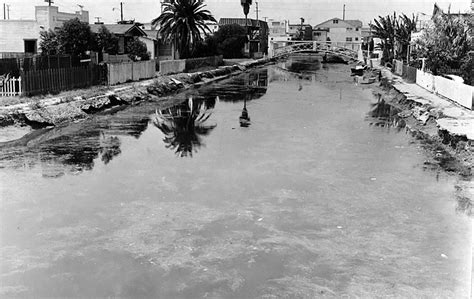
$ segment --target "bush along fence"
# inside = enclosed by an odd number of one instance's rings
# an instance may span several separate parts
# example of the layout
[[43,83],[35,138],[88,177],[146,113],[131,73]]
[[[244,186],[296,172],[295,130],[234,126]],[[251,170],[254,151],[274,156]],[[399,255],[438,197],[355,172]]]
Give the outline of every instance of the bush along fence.
[[422,70],[407,65],[402,62],[394,59],[393,68],[394,73],[401,76],[409,82],[411,83],[415,83],[420,86],[429,91],[447,98],[470,110],[474,110],[474,87],[463,83],[440,76],[435,76]]

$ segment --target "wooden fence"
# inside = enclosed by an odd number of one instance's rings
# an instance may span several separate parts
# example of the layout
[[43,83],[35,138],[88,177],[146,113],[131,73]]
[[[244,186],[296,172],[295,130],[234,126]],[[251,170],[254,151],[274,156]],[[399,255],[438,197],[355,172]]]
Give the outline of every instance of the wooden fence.
[[29,96],[39,94],[54,93],[77,88],[84,88],[102,84],[104,80],[104,75],[101,66],[93,65],[87,65],[87,66],[41,70],[27,71],[22,72],[22,79],[24,95]]
[[0,97],[19,96],[21,95],[22,91],[22,81],[21,77],[17,78],[10,78],[1,82],[0,83]]
[[108,84],[113,85],[130,81],[137,81],[142,79],[146,79],[153,78],[156,73],[156,68],[154,59],[147,61],[143,61],[123,63],[113,64],[107,64]]

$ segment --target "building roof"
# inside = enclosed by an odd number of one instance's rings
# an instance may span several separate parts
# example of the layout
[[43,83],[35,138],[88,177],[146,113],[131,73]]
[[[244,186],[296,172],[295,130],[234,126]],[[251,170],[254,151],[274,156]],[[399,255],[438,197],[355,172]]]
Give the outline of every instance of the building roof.
[[[245,19],[246,18],[221,18],[219,21],[219,26],[227,25],[232,24],[237,24],[244,27],[246,26]],[[259,27],[264,27],[268,28],[268,23],[260,20],[250,19],[251,18],[247,19],[247,26],[252,27],[258,28]]]
[[158,30],[144,30],[145,34],[146,32],[146,37],[147,37],[154,40],[158,40]]
[[362,21],[358,20],[343,20],[339,18],[333,18],[328,20],[327,20],[315,26],[316,27],[329,27],[327,26],[321,26],[324,24],[334,20],[337,20],[341,22],[345,22],[347,24],[352,26],[356,28],[361,28],[363,25]]
[[350,24],[356,28],[361,28],[363,25],[362,21],[358,20],[342,20],[345,22]]
[[126,35],[143,36],[147,36],[146,32],[142,29],[136,24],[91,24],[90,27],[92,32],[94,33],[98,33],[101,26],[105,26],[110,32],[116,35]]

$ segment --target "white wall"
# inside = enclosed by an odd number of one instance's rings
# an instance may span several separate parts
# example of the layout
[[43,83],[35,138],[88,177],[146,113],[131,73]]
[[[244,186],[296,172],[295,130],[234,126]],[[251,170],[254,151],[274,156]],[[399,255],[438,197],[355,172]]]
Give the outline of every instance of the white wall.
[[152,40],[148,38],[143,37],[139,37],[139,40],[145,43],[147,48],[147,51],[151,53],[150,54],[151,59],[155,59],[157,57],[155,51],[155,44],[154,40]]
[[474,87],[441,77],[426,73],[420,70],[417,70],[416,79],[416,84],[432,92],[436,93],[445,97],[469,109],[474,110]]
[[37,39],[37,47],[39,47],[40,35],[40,30],[39,26],[37,22],[32,20],[0,20],[0,52],[24,52],[24,39]]

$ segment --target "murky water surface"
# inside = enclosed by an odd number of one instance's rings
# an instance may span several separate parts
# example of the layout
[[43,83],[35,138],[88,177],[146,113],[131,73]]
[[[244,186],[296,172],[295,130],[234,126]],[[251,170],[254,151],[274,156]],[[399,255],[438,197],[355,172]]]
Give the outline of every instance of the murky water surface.
[[261,69],[215,84],[175,95],[177,106],[147,103],[95,117],[87,121],[46,131],[36,137],[2,145],[0,149],[1,216],[1,296],[38,297],[262,298],[368,297],[468,298],[470,288],[471,226],[468,217],[456,211],[455,188],[457,177],[424,168],[425,154],[418,143],[405,133],[402,123],[394,118],[395,112],[373,98],[370,91],[353,84],[348,65],[324,65],[318,70],[300,75],[288,72],[280,65]]

